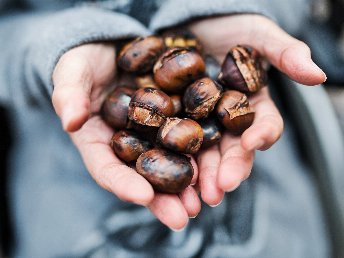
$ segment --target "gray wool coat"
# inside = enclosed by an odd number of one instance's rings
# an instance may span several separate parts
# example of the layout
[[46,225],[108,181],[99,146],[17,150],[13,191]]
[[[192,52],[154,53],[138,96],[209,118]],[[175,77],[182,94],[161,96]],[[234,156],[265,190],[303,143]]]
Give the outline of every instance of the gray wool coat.
[[215,208],[203,207],[203,211],[196,219],[192,220],[183,232],[172,232],[162,225],[144,208],[124,203],[98,186],[90,177],[76,149],[61,127],[60,122],[52,107],[50,98],[53,87],[51,79],[53,69],[61,55],[77,45],[97,40],[113,40],[148,34],[196,18],[221,14],[256,13],[270,17],[294,35],[309,14],[309,2],[305,0],[274,1],[262,0],[167,0],[163,1],[119,0],[89,1],[67,0],[0,0],[0,104],[6,107],[11,117],[11,130],[14,140],[10,158],[9,177],[9,202],[14,234],[13,257],[23,258],[72,257],[217,257],[294,258],[322,258],[330,256],[326,227],[311,174],[297,152],[296,138],[287,119],[285,133],[279,142],[269,151],[257,153],[253,175],[237,190],[227,196],[221,205]]

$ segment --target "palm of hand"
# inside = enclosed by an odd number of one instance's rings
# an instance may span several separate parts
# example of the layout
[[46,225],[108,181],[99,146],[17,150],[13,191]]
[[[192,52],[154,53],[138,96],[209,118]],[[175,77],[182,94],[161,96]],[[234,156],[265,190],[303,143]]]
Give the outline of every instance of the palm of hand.
[[[229,49],[234,46],[240,44],[249,45],[255,48],[275,66],[290,77],[302,83],[312,85],[323,82],[324,78],[323,72],[311,61],[309,49],[305,44],[291,37],[268,19],[258,15],[236,15],[198,21],[190,25],[189,29],[199,38],[206,53],[216,58],[218,62],[222,63]],[[199,174],[199,182],[202,199],[211,206],[219,204],[223,198],[224,192],[236,189],[251,173],[255,150],[265,150],[272,146],[281,136],[283,129],[283,121],[279,112],[271,99],[267,87],[249,97],[250,104],[256,112],[253,125],[245,131],[240,138],[226,133],[218,145],[204,151],[198,156]]]

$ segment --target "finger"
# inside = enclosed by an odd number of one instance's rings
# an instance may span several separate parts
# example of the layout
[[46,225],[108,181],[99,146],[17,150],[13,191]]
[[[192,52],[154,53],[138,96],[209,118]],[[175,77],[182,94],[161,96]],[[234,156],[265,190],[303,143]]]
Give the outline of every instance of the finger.
[[281,29],[278,25],[266,18],[261,16],[255,16],[258,20],[254,20],[263,26],[254,26],[251,42],[255,42],[254,45],[262,54],[268,58],[271,63],[281,71],[287,74],[292,79],[302,84],[309,85],[316,85],[322,83],[326,80],[326,74],[312,61],[310,48],[303,42],[294,38]]
[[175,231],[179,231],[183,229],[187,224],[189,219],[188,214],[181,201],[177,195],[165,194],[160,193],[156,193],[154,198],[152,202],[147,206],[150,210],[161,222],[170,228]]
[[71,134],[72,139],[80,152],[86,166],[91,175],[100,186],[116,195],[121,199],[125,201],[133,202],[137,204],[146,205],[152,201],[154,197],[154,191],[150,184],[141,176],[132,169],[123,164],[114,154],[108,143],[111,139],[112,133],[111,129],[97,116],[88,120],[80,130]]
[[79,55],[74,55],[72,51],[71,53],[66,53],[59,61],[54,71],[53,76],[54,89],[52,97],[52,101],[56,112],[61,119],[64,130],[72,132],[78,130],[84,122],[88,119],[90,111],[90,94],[92,86],[92,71],[86,59]]
[[197,194],[196,190],[191,186],[189,186],[183,191],[179,194],[179,197],[187,213],[190,218],[194,218],[197,216],[201,209],[201,203]]
[[195,185],[197,183],[198,179],[198,166],[194,158],[192,157],[194,156],[188,155],[187,155],[190,159],[191,164],[193,168],[193,174],[194,172],[190,185]]
[[255,118],[253,124],[242,134],[241,141],[242,146],[248,151],[252,151],[257,149],[261,150],[265,150],[271,147],[280,137],[283,131],[283,120],[277,108],[268,93],[268,89],[264,88],[250,99],[250,103],[254,107],[255,111]]
[[240,184],[244,180],[248,177],[251,172],[254,158],[254,151],[246,151],[241,145],[240,141],[240,137],[235,137],[227,133],[225,133],[220,143],[220,150],[222,156],[219,171],[217,182],[221,189],[227,192],[235,190]]
[[217,181],[217,177],[221,159],[220,151],[218,145],[216,145],[201,152],[198,157],[198,161],[200,172],[199,179],[199,183],[202,200],[209,205],[214,207],[218,205],[221,201],[224,195],[224,193],[222,189],[218,187]]

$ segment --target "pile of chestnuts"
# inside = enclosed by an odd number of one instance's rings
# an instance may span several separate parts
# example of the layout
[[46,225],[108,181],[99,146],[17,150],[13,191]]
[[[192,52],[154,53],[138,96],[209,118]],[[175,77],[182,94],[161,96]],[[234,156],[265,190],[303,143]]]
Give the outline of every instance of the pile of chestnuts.
[[190,162],[190,158],[184,154],[195,154],[201,150],[218,143],[224,130],[234,135],[241,135],[253,122],[255,113],[250,106],[247,96],[256,92],[266,84],[266,73],[261,64],[261,58],[255,49],[247,46],[237,46],[230,49],[220,69],[215,75],[208,71],[207,59],[202,53],[202,48],[198,40],[191,34],[175,34],[171,33],[160,36],[154,36],[140,37],[124,45],[120,50],[117,57],[117,64],[124,79],[117,82],[117,86],[106,98],[102,107],[102,117],[115,131],[110,144],[115,154],[127,164],[136,166],[136,171],[149,181],[155,190],[166,193],[179,193],[189,185],[193,176],[193,168]]

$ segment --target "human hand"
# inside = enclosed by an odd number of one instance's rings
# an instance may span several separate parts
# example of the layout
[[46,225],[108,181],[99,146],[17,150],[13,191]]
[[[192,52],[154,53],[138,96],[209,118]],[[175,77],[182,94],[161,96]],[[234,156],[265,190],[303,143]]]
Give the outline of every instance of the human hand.
[[[196,216],[200,209],[200,201],[194,188],[190,186],[178,195],[155,193],[152,187],[143,177],[127,166],[116,157],[109,145],[110,140],[114,132],[102,119],[98,114],[107,91],[106,89],[116,76],[115,49],[112,44],[88,44],[77,47],[64,54],[58,62],[53,74],[54,89],[52,99],[55,110],[61,119],[65,131],[69,132],[71,138],[78,149],[88,170],[95,181],[103,188],[114,194],[119,198],[123,200],[146,206],[163,223],[175,230],[183,228],[188,223],[188,218]],[[195,174],[191,183],[197,182],[197,163],[192,159]]]
[[[234,46],[240,44],[250,45],[259,51],[271,64],[297,82],[307,85],[315,85],[326,81],[326,76],[318,66],[312,62],[309,46],[290,36],[269,19],[259,15],[245,14],[206,19],[192,23],[189,28],[199,39],[206,53],[214,57],[221,63],[224,59],[229,49]],[[281,136],[283,129],[283,121],[280,114],[269,95],[268,89],[264,87],[261,91],[248,98],[256,113],[253,125],[244,132],[240,138],[225,132],[220,144],[200,153],[198,157],[199,175],[199,184],[202,198],[207,204],[214,206],[220,203],[226,191],[234,191],[251,173],[255,150],[265,150],[271,147]]]

